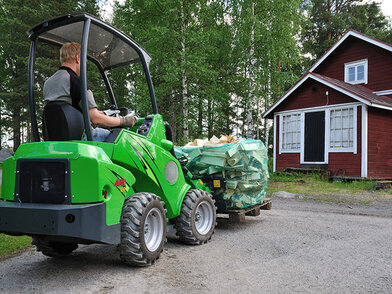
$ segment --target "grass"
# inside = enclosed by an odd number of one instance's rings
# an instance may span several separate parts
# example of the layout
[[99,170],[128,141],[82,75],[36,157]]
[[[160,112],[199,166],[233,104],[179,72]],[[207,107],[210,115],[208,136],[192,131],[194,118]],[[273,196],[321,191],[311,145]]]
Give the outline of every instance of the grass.
[[[9,236],[4,234],[0,234],[0,260],[16,254],[27,249],[27,248],[31,247],[30,242],[31,244],[31,238],[26,236]],[[1,182],[0,184],[0,196],[1,194]],[[0,163],[0,170],[2,167],[2,163]]]
[[5,258],[16,254],[32,246],[30,244],[31,242],[31,238],[26,236],[10,236],[2,234],[0,234],[0,260],[4,259]]
[[379,190],[375,191],[375,181],[364,181],[342,182],[331,182],[322,178],[322,176],[318,174],[306,174],[294,173],[290,174],[284,173],[271,173],[268,184],[267,193],[270,195],[278,191],[285,191],[299,195],[302,199],[306,200],[310,199],[327,202],[337,202],[363,204],[370,204],[375,200],[381,200],[392,199],[392,191]]

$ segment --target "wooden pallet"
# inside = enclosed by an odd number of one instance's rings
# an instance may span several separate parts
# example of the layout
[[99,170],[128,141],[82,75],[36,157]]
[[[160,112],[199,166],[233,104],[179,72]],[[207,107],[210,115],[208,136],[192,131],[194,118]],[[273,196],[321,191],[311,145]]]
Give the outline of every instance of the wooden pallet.
[[270,198],[266,198],[261,204],[259,204],[249,207],[243,209],[231,210],[222,211],[218,211],[218,214],[228,214],[229,216],[229,222],[232,223],[238,223],[245,220],[245,216],[256,216],[260,215],[260,210],[270,210],[272,206],[272,202]]

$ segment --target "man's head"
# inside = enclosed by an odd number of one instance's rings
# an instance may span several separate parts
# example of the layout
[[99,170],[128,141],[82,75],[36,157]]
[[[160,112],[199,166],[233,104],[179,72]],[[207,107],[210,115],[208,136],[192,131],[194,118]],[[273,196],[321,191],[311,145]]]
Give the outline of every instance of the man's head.
[[61,47],[60,52],[60,61],[63,66],[67,66],[73,69],[76,73],[78,76],[80,73],[80,61],[81,45],[75,42],[70,42],[72,43],[66,43]]

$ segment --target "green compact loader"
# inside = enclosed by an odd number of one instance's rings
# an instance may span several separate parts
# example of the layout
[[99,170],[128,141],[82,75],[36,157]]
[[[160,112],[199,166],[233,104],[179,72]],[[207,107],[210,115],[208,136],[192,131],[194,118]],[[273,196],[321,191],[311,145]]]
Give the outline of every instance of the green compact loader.
[[[80,245],[96,243],[119,245],[120,259],[127,264],[141,266],[153,264],[159,257],[165,243],[168,224],[173,224],[181,241],[188,244],[203,244],[211,238],[216,224],[216,206],[209,189],[199,180],[193,179],[191,173],[184,168],[174,154],[170,127],[159,114],[148,66],[151,59],[147,52],[124,33],[94,17],[84,13],[77,13],[46,20],[28,31],[31,42],[29,65],[28,85],[32,132],[35,142],[22,144],[11,158],[4,161],[0,205],[0,232],[12,235],[30,235],[37,250],[48,256],[54,257],[68,255]],[[112,129],[105,142],[93,141],[87,102],[87,59],[97,66],[104,82],[113,111],[125,108],[118,108],[107,74],[111,69],[137,62],[141,63],[147,83],[152,106],[152,114],[138,120],[134,127]],[[68,42],[81,42],[81,66],[80,71],[81,97],[83,113],[65,102],[50,102],[44,108],[42,123],[43,140],[40,139],[34,96],[35,55],[38,41],[59,47]]]

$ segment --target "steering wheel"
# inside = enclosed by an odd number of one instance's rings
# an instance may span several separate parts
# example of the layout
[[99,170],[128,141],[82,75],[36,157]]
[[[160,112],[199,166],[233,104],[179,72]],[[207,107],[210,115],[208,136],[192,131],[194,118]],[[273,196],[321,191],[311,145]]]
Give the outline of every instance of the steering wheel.
[[134,111],[130,111],[127,107],[124,107],[116,108],[113,104],[110,108],[104,111],[103,111],[106,115],[115,117],[119,117],[121,113],[121,116],[126,116],[130,114],[133,115],[135,115],[135,113]]

